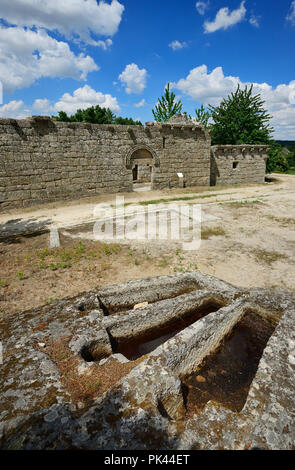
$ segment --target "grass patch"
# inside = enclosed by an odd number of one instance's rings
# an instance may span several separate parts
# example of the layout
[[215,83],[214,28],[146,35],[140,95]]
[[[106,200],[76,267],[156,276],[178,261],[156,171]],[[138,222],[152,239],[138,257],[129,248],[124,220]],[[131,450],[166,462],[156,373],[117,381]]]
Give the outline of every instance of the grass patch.
[[223,228],[219,227],[214,227],[212,228],[206,227],[201,229],[201,239],[203,240],[207,240],[213,236],[225,236],[226,234],[226,233]]
[[142,249],[136,250],[129,245],[114,243],[104,243],[100,241],[74,239],[60,232],[61,246],[53,249],[48,247],[48,234],[43,234],[32,238],[20,237],[17,243],[13,244],[1,243],[0,262],[1,266],[0,281],[1,306],[6,311],[14,313],[47,304],[51,297],[56,300],[68,296],[73,296],[81,292],[95,288],[99,285],[113,284],[121,281],[120,271],[123,269],[123,279],[128,277],[127,270],[121,267],[131,265],[144,276],[147,269],[147,263],[152,264],[156,274],[159,269],[155,263],[162,257],[149,254],[147,249],[146,254],[142,254]]
[[266,217],[273,222],[274,222],[284,227],[290,226],[295,224],[295,220],[291,218],[283,217],[278,217],[270,215],[266,215],[265,217]]
[[[93,261],[98,260],[105,256],[109,257],[113,254],[119,254],[122,248],[119,244],[103,244],[98,247],[93,243],[88,246],[81,241],[77,242],[69,249],[60,248],[52,249],[46,249],[37,250],[36,256],[39,261],[36,265],[38,269],[48,269],[52,271],[56,271],[62,269],[69,269],[76,263],[86,260],[91,260]],[[27,261],[32,262],[35,257],[30,255],[30,260],[27,256]]]
[[185,265],[184,265],[180,262],[176,267],[175,265],[173,271],[176,273],[180,272],[181,273],[196,271],[198,271],[198,267],[196,263],[189,263]]
[[163,255],[158,264],[159,267],[164,268],[168,266],[169,266],[169,265],[171,261],[171,257],[168,258],[164,256]]
[[18,272],[17,273],[17,279],[20,281],[24,280],[25,278],[26,280],[26,277],[24,273],[20,271]]
[[66,263],[59,262],[55,263],[50,263],[49,268],[52,271],[56,271],[60,269],[67,269],[72,267],[71,263]]
[[112,250],[111,249],[108,245],[104,244],[103,246],[103,250],[105,254],[105,255],[110,256],[112,254]]
[[236,207],[243,207],[251,205],[260,204],[262,204],[263,203],[259,200],[255,199],[255,200],[235,201],[229,202],[227,203],[230,204]]
[[[174,202],[181,201],[190,201],[198,199],[203,199],[221,196],[228,195],[232,193],[213,193],[215,194],[201,195],[188,196],[169,198],[165,198],[147,201],[143,201],[136,203],[137,204],[144,206],[153,205],[164,203]],[[126,203],[125,206],[133,205],[134,203]]]
[[268,265],[270,265],[279,260],[285,259],[287,258],[285,255],[275,251],[270,251],[262,249],[257,249],[253,251],[253,252],[257,260],[264,263]]

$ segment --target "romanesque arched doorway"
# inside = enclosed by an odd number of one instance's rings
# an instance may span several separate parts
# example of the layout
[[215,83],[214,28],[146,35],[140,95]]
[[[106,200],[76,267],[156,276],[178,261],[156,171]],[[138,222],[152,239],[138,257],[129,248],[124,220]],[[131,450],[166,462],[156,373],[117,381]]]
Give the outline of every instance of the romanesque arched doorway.
[[126,167],[132,171],[132,178],[134,190],[143,188],[147,190],[153,188],[153,183],[154,171],[155,167],[159,166],[159,161],[158,157],[153,149],[146,145],[137,145],[132,148],[128,153],[126,159]]

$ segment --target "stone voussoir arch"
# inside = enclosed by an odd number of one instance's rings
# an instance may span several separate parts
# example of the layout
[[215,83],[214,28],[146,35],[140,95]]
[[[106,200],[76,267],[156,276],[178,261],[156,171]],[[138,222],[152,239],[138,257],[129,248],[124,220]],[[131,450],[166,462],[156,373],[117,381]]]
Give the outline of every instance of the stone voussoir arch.
[[156,152],[149,145],[143,144],[138,144],[129,149],[125,157],[126,164],[126,168],[128,169],[132,169],[132,157],[135,152],[139,150],[145,150],[149,152],[151,154],[154,161],[154,166],[159,168],[160,164],[160,160]]

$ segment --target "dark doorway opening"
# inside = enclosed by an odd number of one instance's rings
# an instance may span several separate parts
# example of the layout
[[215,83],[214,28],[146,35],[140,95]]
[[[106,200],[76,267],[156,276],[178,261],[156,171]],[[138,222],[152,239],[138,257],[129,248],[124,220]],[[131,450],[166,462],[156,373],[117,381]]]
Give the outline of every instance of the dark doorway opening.
[[134,165],[136,166],[132,169],[133,178],[133,182],[136,182],[138,179],[138,165]]

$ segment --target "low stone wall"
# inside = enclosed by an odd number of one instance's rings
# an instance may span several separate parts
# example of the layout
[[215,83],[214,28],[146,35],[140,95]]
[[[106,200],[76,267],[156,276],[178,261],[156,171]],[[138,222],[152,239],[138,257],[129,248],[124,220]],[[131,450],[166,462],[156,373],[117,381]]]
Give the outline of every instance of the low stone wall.
[[266,163],[268,156],[267,154],[269,147],[260,145],[219,145],[211,147],[211,159],[210,182],[211,185],[225,185],[262,183],[265,181]]
[[177,172],[183,172],[187,186],[209,185],[210,163],[210,137],[201,124],[193,122],[182,116],[178,116],[164,124],[148,123],[144,126],[101,125],[85,123],[71,123],[57,122],[47,117],[35,117],[26,120],[0,119],[0,208],[24,206],[63,199],[78,198],[103,193],[127,192],[133,189],[132,167],[135,159],[144,164],[148,161],[152,166],[152,189],[160,189],[179,186]]

